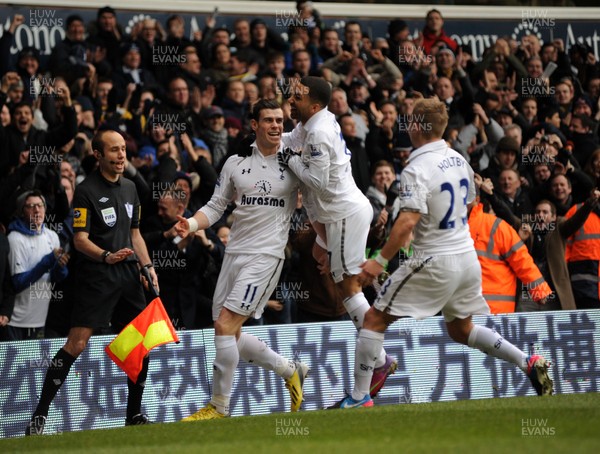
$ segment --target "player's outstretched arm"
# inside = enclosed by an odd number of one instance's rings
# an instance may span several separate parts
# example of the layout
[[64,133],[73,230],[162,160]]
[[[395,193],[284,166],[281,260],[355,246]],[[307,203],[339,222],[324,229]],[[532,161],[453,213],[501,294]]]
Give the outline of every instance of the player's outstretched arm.
[[197,211],[191,218],[185,218],[181,216],[177,216],[178,222],[174,227],[177,234],[179,236],[182,238],[187,238],[188,234],[193,233],[199,230],[203,230],[210,227],[211,223],[209,221],[207,216],[201,211]]

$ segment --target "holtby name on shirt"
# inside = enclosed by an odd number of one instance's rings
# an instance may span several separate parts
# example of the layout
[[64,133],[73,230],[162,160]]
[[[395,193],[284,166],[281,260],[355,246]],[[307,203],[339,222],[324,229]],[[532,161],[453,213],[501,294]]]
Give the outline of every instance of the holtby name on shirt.
[[440,171],[444,172],[450,168],[457,167],[465,167],[467,164],[465,160],[461,157],[457,156],[449,156],[441,161],[437,166]]

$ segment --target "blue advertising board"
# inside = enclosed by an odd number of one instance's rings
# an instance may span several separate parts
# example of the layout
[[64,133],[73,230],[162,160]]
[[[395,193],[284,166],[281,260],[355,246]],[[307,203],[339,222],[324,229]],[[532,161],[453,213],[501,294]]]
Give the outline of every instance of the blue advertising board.
[[[386,333],[385,346],[387,352],[398,360],[398,369],[375,400],[375,405],[402,404],[536,395],[528,379],[517,367],[451,341],[446,333],[442,316],[421,321],[402,319],[393,324]],[[600,310],[506,314],[499,316],[475,316],[474,322],[493,328],[525,352],[542,354],[552,362],[551,373],[557,394],[595,392],[599,390],[600,370]],[[245,330],[259,337],[284,356],[299,359],[310,365],[312,371],[306,381],[304,410],[322,409],[339,400],[352,385],[356,330],[351,322],[322,323],[250,327]],[[105,355],[104,348],[112,336],[93,337],[88,347],[72,367],[70,374],[51,407],[45,433],[51,433],[124,426],[127,388],[125,374]],[[162,346],[152,351],[149,372],[142,406],[152,419],[159,422],[174,422],[194,412],[208,402],[210,396],[214,355],[213,329],[179,332],[181,343]],[[36,405],[46,371],[55,353],[64,343],[64,339],[0,343],[0,438],[21,436]],[[234,384],[231,406],[233,416],[289,412],[289,396],[282,379],[273,373],[240,361]]]

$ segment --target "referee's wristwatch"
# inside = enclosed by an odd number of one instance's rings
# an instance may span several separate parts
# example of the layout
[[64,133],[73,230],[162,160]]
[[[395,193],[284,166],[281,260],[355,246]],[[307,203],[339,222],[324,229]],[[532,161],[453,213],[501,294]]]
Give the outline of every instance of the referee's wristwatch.
[[110,251],[106,250],[102,253],[102,261],[103,263],[107,263],[107,260],[108,256],[112,254]]

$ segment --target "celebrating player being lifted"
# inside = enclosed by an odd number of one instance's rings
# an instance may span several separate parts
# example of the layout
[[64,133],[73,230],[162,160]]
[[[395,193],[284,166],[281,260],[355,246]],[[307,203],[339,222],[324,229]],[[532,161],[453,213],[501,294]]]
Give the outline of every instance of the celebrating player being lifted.
[[368,391],[374,363],[383,343],[385,330],[392,322],[401,317],[425,318],[442,312],[449,336],[455,341],[517,365],[527,374],[539,396],[552,394],[553,384],[548,375],[548,364],[543,357],[536,355],[529,356],[487,327],[474,325],[471,320],[472,314],[489,314],[489,308],[482,294],[481,271],[467,222],[467,205],[475,200],[474,172],[465,160],[441,139],[449,119],[444,104],[433,98],[416,102],[413,112],[413,121],[408,131],[414,148],[407,166],[402,172],[400,182],[400,214],[395,223],[388,240],[377,257],[364,263],[360,279],[364,284],[370,282],[381,273],[386,263],[407,243],[414,228],[413,247],[416,255],[424,260],[403,263],[383,285],[373,306],[367,313],[357,341],[354,372],[355,384],[352,393],[341,402],[341,408],[353,408],[373,405]]
[[182,238],[200,229],[204,229],[218,221],[229,203],[235,200],[234,221],[213,300],[213,317],[215,321],[215,340],[216,354],[213,370],[213,394],[209,404],[183,421],[190,421],[220,418],[229,415],[229,405],[235,369],[240,358],[275,372],[283,378],[290,393],[292,411],[297,411],[303,399],[303,383],[309,369],[303,362],[286,360],[253,335],[241,332],[242,324],[251,317],[260,318],[266,303],[277,285],[284,261],[284,249],[287,243],[291,217],[296,205],[298,181],[294,175],[278,164],[276,154],[281,148],[281,138],[283,130],[283,112],[277,102],[262,100],[254,104],[251,125],[256,134],[256,139],[247,155],[234,155],[226,161],[210,201],[189,219],[180,217],[175,229]]
[[[294,85],[289,99],[292,117],[300,122],[292,132],[283,136],[285,148],[278,155],[281,164],[288,166],[301,182],[304,205],[318,235],[314,249],[315,259],[323,265],[328,265],[333,279],[344,299],[344,305],[358,331],[362,327],[365,314],[370,307],[358,279],[365,256],[368,235],[373,214],[370,202],[357,187],[352,176],[350,160],[351,154],[347,147],[335,116],[326,109],[331,97],[331,86],[323,78],[307,76]],[[373,398],[383,386],[388,376],[396,370],[397,363],[381,349],[376,358],[370,394]],[[291,150],[302,150],[299,155]]]

